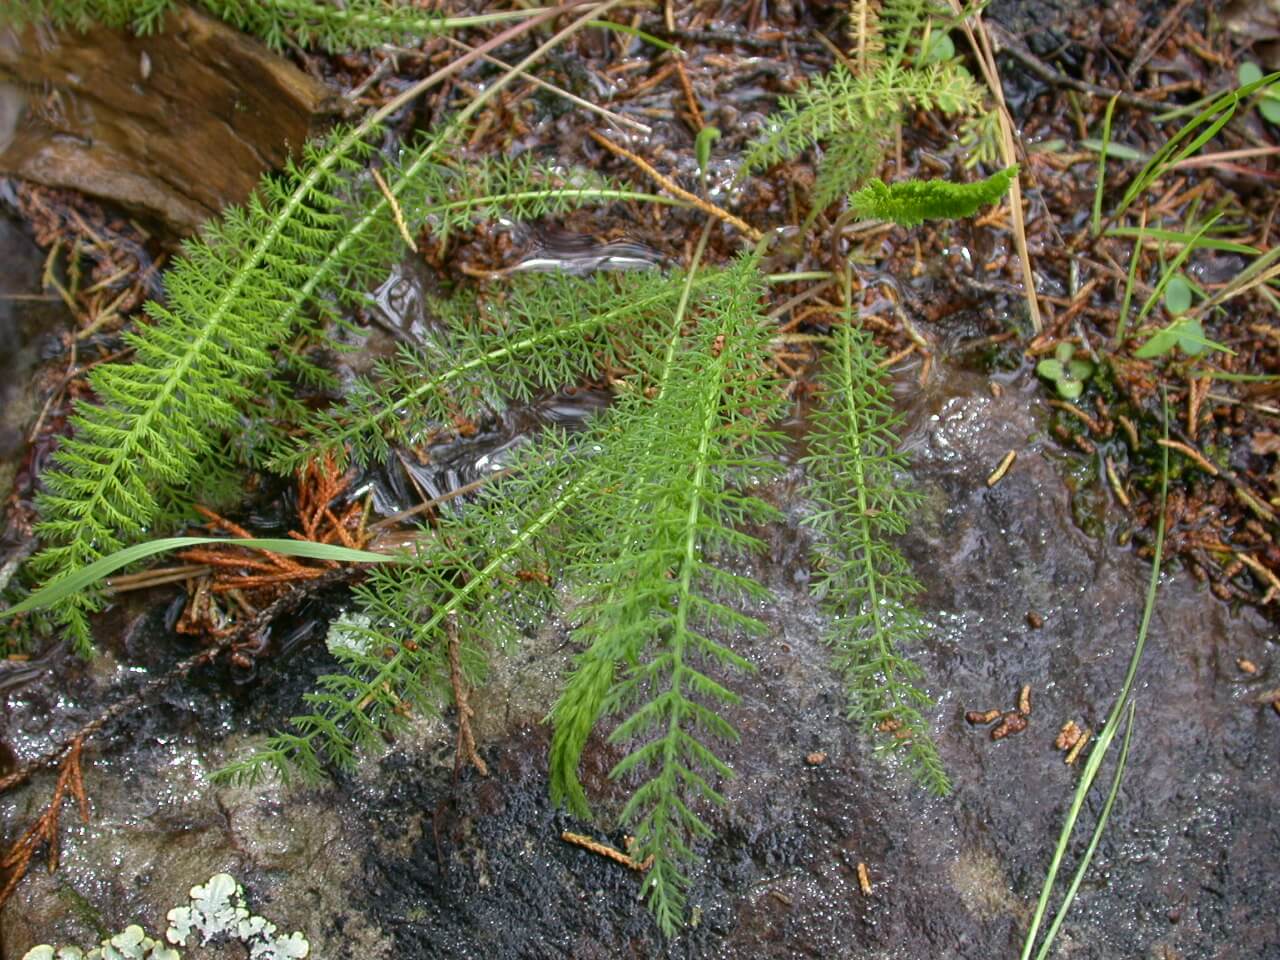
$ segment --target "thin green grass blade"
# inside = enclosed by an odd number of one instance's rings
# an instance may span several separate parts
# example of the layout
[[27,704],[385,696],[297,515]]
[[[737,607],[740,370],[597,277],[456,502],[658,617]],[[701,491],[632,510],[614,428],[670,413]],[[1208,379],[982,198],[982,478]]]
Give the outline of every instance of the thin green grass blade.
[[1213,100],[1199,113],[1189,121],[1155,154],[1130,186],[1113,215],[1118,217],[1157,179],[1171,166],[1194,153],[1215,136],[1232,118],[1241,100],[1261,88],[1280,79],[1280,71],[1261,78],[1254,82],[1225,92]]
[[1097,237],[1101,230],[1101,213],[1106,171],[1106,163],[1111,140],[1112,121],[1114,110],[1119,98],[1118,93],[1109,102],[1104,115],[1101,150],[1099,155],[1097,181],[1093,206],[1091,231],[1093,236]]
[[1207,222],[1186,242],[1173,259],[1166,267],[1159,280],[1155,289],[1139,311],[1136,320],[1139,324],[1159,301],[1169,283],[1178,272],[1191,253],[1199,248],[1202,237],[1220,218],[1221,213]]
[[684,52],[679,46],[630,25],[603,20],[590,20],[587,25],[635,37],[661,50],[673,52],[679,56],[684,57]]
[[1136,274],[1145,230],[1145,213],[1142,222],[1134,236],[1134,240],[1120,311],[1120,317],[1115,334],[1114,341],[1117,348],[1122,345],[1126,337],[1129,319],[1129,315],[1136,278]]
[[1280,247],[1276,247],[1261,255],[1209,299],[1204,302],[1191,311],[1191,315],[1198,316],[1249,290],[1274,281],[1280,273],[1280,267],[1276,262],[1280,257]]
[[1059,929],[1067,914],[1094,854],[1108,820],[1122,782],[1133,732],[1136,703],[1130,702],[1126,725],[1126,731],[1112,784],[1089,843],[1056,915],[1037,954],[1036,960],[1046,960]]
[[[1078,146],[1091,151],[1100,152],[1105,149],[1109,159],[1129,161],[1145,161],[1149,159],[1149,155],[1128,145],[1121,143],[1108,142],[1097,138],[1088,138],[1078,141]],[[1046,145],[1054,141],[1046,141],[1036,146],[1042,149],[1046,149]],[[1065,141],[1060,142],[1065,146]]]
[[1194,241],[1200,249],[1205,249],[1236,253],[1251,256],[1258,256],[1262,251],[1250,245],[1204,236],[1198,237],[1192,232],[1155,228],[1117,227],[1106,230],[1105,235],[1109,237],[1147,237],[1167,243],[1187,245]]
[[[1168,447],[1162,446],[1161,486],[1159,518],[1151,573],[1136,643],[1121,690],[1087,762],[1062,828],[1020,956],[1020,960],[1029,960],[1042,922],[1046,913],[1049,899],[1078,818],[1105,756],[1118,731],[1122,715],[1127,706],[1132,687],[1145,645],[1158,589],[1165,534],[1165,511],[1168,489]],[[1168,439],[1168,409],[1166,398],[1164,410],[1164,438]]]
[[226,544],[264,550],[289,556],[348,563],[377,563],[400,562],[397,556],[360,550],[329,544],[278,538],[227,538],[189,536],[158,539],[124,548],[85,566],[65,577],[55,581],[8,609],[0,611],[0,620],[30,611],[50,607],[107,577],[114,572],[142,559],[175,549],[216,544]]

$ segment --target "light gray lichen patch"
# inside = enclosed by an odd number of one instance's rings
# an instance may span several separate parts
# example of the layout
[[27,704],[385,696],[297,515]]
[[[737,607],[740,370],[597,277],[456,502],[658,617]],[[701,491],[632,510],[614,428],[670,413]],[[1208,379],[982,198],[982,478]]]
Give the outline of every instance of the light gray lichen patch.
[[191,888],[188,905],[175,907],[166,914],[169,925],[164,936],[170,946],[149,937],[139,925],[132,925],[87,951],[73,946],[54,947],[46,944],[34,946],[21,960],[182,960],[178,947],[187,948],[194,934],[202,945],[217,941],[238,941],[247,948],[250,960],[301,960],[309,955],[310,945],[301,932],[282,934],[274,923],[248,910],[244,888],[230,874],[220,873],[212,876],[206,883]]

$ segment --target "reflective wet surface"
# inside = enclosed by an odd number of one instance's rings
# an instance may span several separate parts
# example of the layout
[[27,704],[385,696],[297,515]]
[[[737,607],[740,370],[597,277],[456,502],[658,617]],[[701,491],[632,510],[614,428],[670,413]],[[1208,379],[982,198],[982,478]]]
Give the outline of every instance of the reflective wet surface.
[[[1059,727],[1069,719],[1096,730],[1106,718],[1132,649],[1149,568],[1128,549],[1084,535],[1074,523],[1057,450],[1041,433],[1045,412],[1027,372],[1003,375],[998,399],[985,375],[943,365],[923,388],[910,368],[896,380],[909,423],[904,437],[928,503],[903,545],[917,566],[934,632],[926,649],[914,652],[938,701],[931,718],[956,791],[946,799],[929,798],[843,719],[844,694],[825,666],[821,616],[810,596],[801,472],[795,465],[768,493],[787,521],[764,532],[770,551],[750,569],[776,597],[756,612],[773,628],[769,636],[738,643],[758,672],[729,679],[744,699],[729,715],[743,737],[725,751],[738,776],[724,785],[727,805],[709,814],[717,835],[693,879],[690,902],[696,924],[672,943],[662,944],[640,904],[635,873],[559,839],[567,828],[621,847],[624,838],[609,826],[626,794],[606,777],[617,751],[593,740],[583,766],[600,824],[575,823],[547,800],[545,715],[572,654],[563,624],[549,622],[476,693],[477,735],[493,776],[454,775],[452,732],[446,720],[422,720],[356,776],[325,788],[212,788],[209,772],[285,717],[327,660],[317,642],[262,670],[251,689],[235,692],[215,673],[131,721],[85,771],[95,817],[84,827],[67,811],[63,866],[52,876],[33,870],[4,915],[6,943],[26,944],[70,923],[68,937],[89,929],[67,912],[68,897],[92,903],[106,925],[162,914],[164,894],[219,869],[238,875],[284,927],[305,929],[320,957],[892,957],[1009,955],[1018,948],[1078,773],[1053,746]],[[1280,831],[1271,814],[1277,718],[1253,698],[1273,684],[1271,630],[1254,612],[1229,610],[1183,573],[1165,574],[1136,690],[1138,724],[1119,802],[1059,943],[1066,956],[1210,956],[1263,957],[1280,936],[1274,858]],[[139,662],[160,667],[159,612],[140,608],[116,614],[125,649],[71,673],[73,694],[39,681],[7,692],[7,738],[22,754],[92,713],[92,705],[140,680]],[[542,416],[577,418],[595,399],[561,398],[533,411],[510,415],[456,448],[424,482],[442,489],[484,469]],[[1023,683],[1032,687],[1028,730],[997,742],[962,719],[967,710],[1012,709]],[[42,789],[0,798],[7,822],[24,822],[44,799]],[[1010,449],[1019,455],[1004,480],[988,488],[986,478]],[[857,864],[866,864],[872,893],[860,892]],[[1262,666],[1252,677],[1236,668],[1238,656]],[[1104,519],[1114,533],[1124,522],[1114,508]],[[322,603],[299,618],[334,615]]]

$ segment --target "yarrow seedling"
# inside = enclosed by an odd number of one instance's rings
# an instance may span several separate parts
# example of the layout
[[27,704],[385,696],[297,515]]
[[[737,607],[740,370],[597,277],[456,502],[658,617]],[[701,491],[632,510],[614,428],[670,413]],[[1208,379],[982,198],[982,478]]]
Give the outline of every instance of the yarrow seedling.
[[1094,364],[1089,360],[1074,359],[1075,346],[1068,342],[1059,343],[1053,357],[1042,359],[1037,365],[1036,370],[1037,374],[1054,383],[1055,388],[1060,397],[1067,400],[1078,399],[1082,393],[1085,383],[1094,371]]

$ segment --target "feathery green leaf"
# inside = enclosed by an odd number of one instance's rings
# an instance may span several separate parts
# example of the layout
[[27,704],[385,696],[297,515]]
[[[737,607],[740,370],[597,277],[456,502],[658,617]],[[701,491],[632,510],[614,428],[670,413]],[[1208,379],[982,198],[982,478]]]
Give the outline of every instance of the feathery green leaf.
[[910,600],[921,589],[904,557],[890,541],[903,533],[920,496],[903,484],[906,459],[898,452],[894,429],[900,423],[878,365],[883,356],[868,335],[845,324],[837,326],[830,367],[821,384],[825,403],[814,418],[809,455],[804,461],[810,476],[810,491],[817,508],[807,521],[819,534],[815,548],[821,572],[814,589],[833,618],[825,639],[833,650],[833,661],[848,683],[851,717],[859,719],[870,732],[879,727],[889,730],[882,749],[904,752],[922,783],[940,795],[951,788],[920,709],[932,702],[916,685],[921,671],[900,653],[900,648],[918,645],[927,635],[927,625]]
[[928,219],[961,218],[970,216],[983,207],[999,201],[1005,194],[1016,177],[1019,168],[1016,164],[974,183],[955,183],[939,179],[901,181],[888,186],[875,177],[862,189],[851,195],[852,207],[862,218],[889,220],[904,226],[915,226]]

